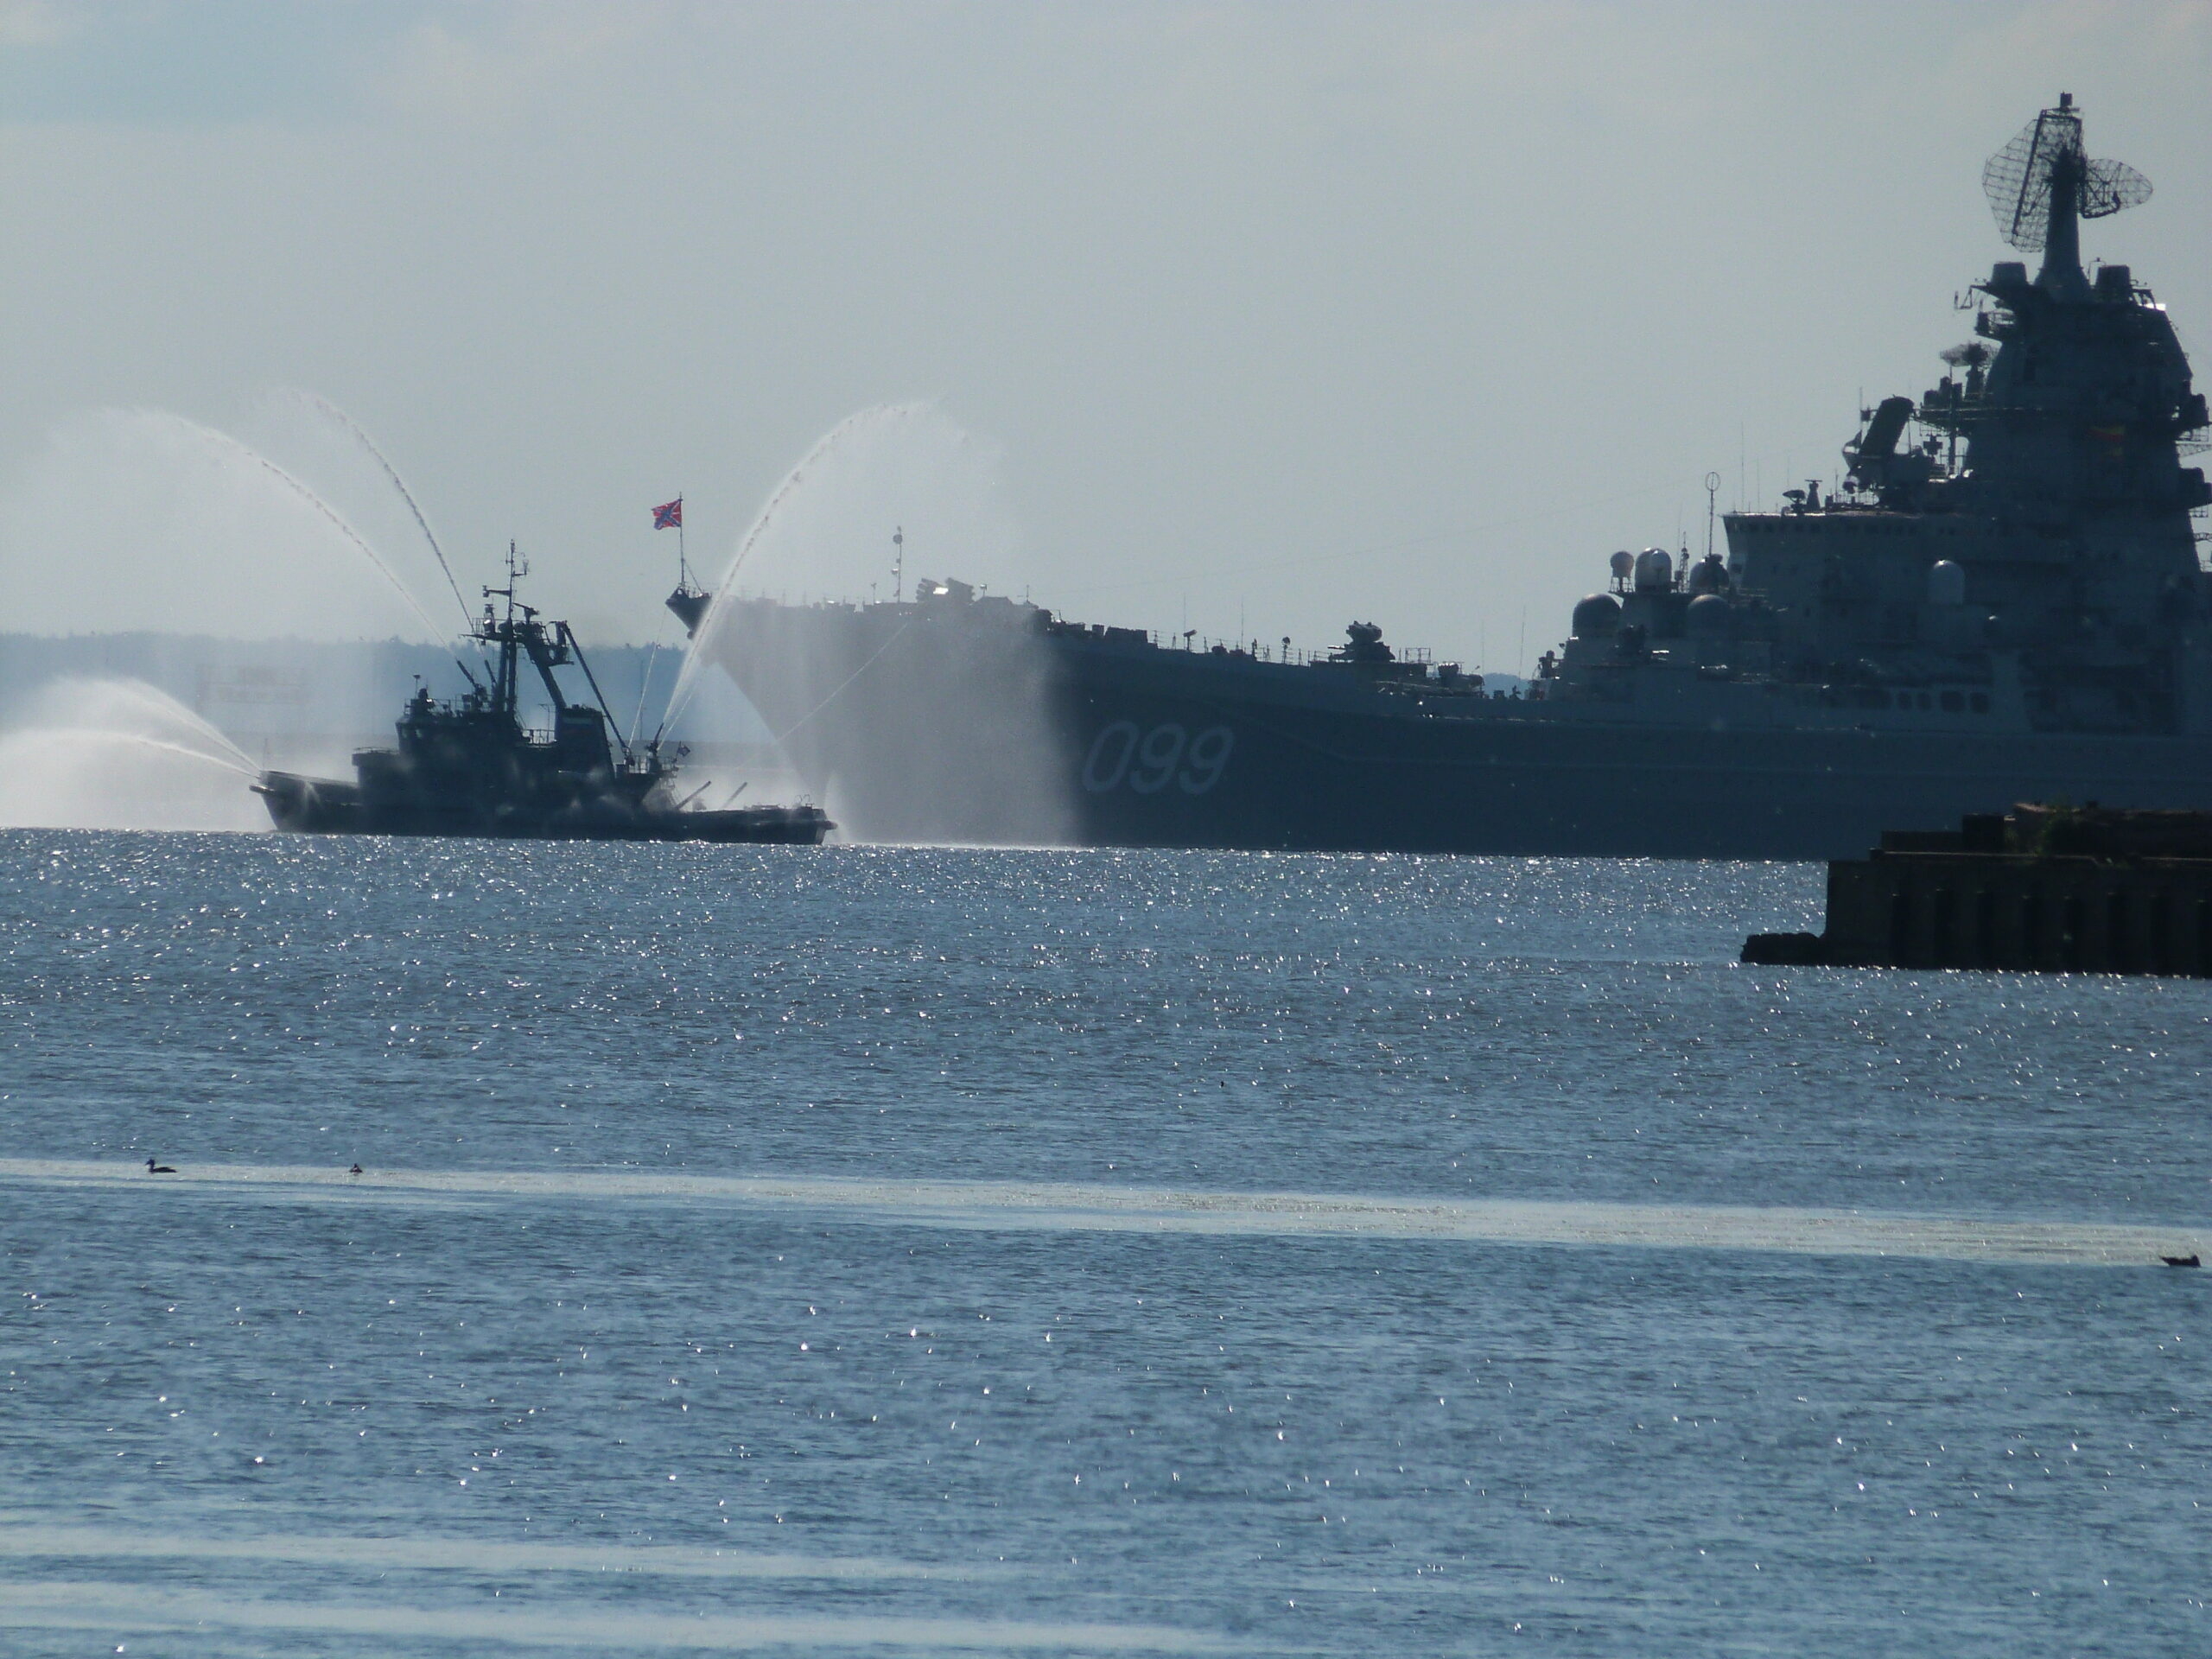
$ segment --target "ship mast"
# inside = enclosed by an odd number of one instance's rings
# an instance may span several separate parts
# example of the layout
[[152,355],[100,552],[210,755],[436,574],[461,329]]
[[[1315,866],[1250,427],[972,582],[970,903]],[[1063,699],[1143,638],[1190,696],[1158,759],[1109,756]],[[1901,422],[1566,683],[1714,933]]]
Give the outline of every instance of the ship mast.
[[[506,557],[506,585],[503,588],[485,587],[481,591],[486,601],[484,620],[476,637],[499,648],[493,691],[493,709],[512,721],[518,721],[518,631],[515,625],[516,597],[518,577],[528,574],[527,562],[521,557],[512,538]],[[505,601],[505,620],[496,619],[491,601],[495,598]]]
[[[2080,261],[2079,200],[2084,171],[2077,126],[2075,143],[2053,156],[2050,166],[2050,202],[2044,262],[2037,278],[2037,286],[2050,294],[2075,298],[2088,291]],[[2062,94],[2062,108],[2070,102],[2070,94]]]

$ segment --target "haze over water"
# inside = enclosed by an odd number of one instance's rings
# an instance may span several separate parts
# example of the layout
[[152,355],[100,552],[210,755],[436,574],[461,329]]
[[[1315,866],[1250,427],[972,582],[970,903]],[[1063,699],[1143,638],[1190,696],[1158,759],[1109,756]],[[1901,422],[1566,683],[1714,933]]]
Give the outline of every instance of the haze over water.
[[1730,960],[1745,931],[1814,924],[1817,869],[1528,861],[563,846],[0,831],[0,1179],[9,1280],[0,1332],[0,1646],[25,1654],[577,1651],[2116,1654],[2201,1652],[2206,1635],[2205,1281],[2150,1263],[2212,1241],[2203,1076],[2212,986],[2177,981],[1745,969]]

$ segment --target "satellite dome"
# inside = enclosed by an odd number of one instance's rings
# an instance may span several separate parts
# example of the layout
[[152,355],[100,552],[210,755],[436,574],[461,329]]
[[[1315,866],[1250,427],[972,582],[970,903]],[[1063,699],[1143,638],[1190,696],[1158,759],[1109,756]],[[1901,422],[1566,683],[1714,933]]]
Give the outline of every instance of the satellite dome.
[[1639,592],[1664,591],[1671,588],[1673,567],[1671,556],[1661,549],[1650,548],[1635,557],[1634,563],[1635,588]]
[[1597,594],[1584,598],[1574,607],[1572,615],[1572,632],[1575,639],[1599,639],[1611,637],[1617,632],[1620,625],[1622,608],[1618,601],[1611,594]]
[[1688,607],[1685,618],[1686,632],[1694,639],[1708,639],[1725,636],[1730,630],[1731,611],[1728,601],[1716,594],[1707,593],[1693,599]]
[[1728,586],[1726,563],[1717,552],[1707,556],[1691,567],[1687,582],[1688,591],[1694,595],[1719,594]]
[[1927,595],[1929,604],[1945,607],[1961,606],[1965,600],[1965,572],[1958,563],[1947,559],[1937,561],[1929,569]]
[[1609,560],[1611,573],[1614,578],[1624,581],[1631,575],[1635,562],[1635,556],[1625,550],[1613,552]]

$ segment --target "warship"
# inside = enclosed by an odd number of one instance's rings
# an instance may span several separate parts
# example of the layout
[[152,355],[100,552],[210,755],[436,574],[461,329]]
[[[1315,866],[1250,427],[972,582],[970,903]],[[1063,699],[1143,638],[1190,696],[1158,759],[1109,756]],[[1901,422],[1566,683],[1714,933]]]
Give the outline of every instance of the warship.
[[2001,259],[1973,289],[1974,339],[1946,351],[1936,385],[1862,410],[1839,488],[1786,491],[1780,510],[1724,513],[1725,545],[1693,560],[1688,547],[1611,552],[1605,586],[1573,607],[1569,634],[1510,696],[1454,664],[1393,649],[1372,624],[1353,622],[1341,649],[1301,657],[1249,640],[1210,645],[1073,620],[952,581],[926,582],[887,602],[791,605],[681,584],[668,603],[761,713],[796,768],[866,839],[1245,849],[1800,859],[1847,857],[1897,823],[1949,822],[2027,799],[2134,808],[2212,809],[2212,581],[2200,566],[2197,524],[2212,491],[2186,457],[2206,448],[2207,407],[2165,310],[2124,264],[2083,269],[2080,227],[2149,197],[2142,175],[2086,151],[2080,109],[2063,94],[1986,165],[1982,182],[2003,237],[2041,264]]
[[[821,809],[808,804],[697,810],[692,804],[705,786],[678,796],[679,764],[664,756],[659,739],[637,745],[622,737],[569,623],[544,620],[517,597],[518,578],[527,572],[511,545],[505,588],[484,589],[485,611],[467,637],[486,648],[486,682],[457,661],[469,688],[457,701],[439,702],[420,685],[397,721],[397,747],[356,751],[352,783],[268,770],[253,784],[281,831],[416,836],[818,844],[834,826]],[[550,730],[532,731],[521,718],[524,662],[535,671],[552,709]],[[556,671],[572,665],[582,674],[593,700],[571,702]]]

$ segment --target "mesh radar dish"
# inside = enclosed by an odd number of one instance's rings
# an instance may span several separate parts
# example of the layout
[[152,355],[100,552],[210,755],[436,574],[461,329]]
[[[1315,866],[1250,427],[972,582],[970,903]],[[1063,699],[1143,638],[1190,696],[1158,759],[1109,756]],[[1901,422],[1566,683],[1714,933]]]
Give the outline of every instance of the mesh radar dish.
[[1986,341],[1975,340],[1955,345],[1943,349],[1939,354],[1941,360],[1952,367],[1980,367],[1986,365],[1994,355],[1994,348]]
[[2121,162],[2085,157],[2080,115],[2068,94],[2063,94],[2058,107],[2044,111],[1984,165],[1983,186],[2000,232],[2012,246],[2029,252],[2044,249],[2049,235],[2054,201],[2069,193],[2076,217],[2088,219],[2107,216],[2148,200],[2153,187],[2145,176]]

